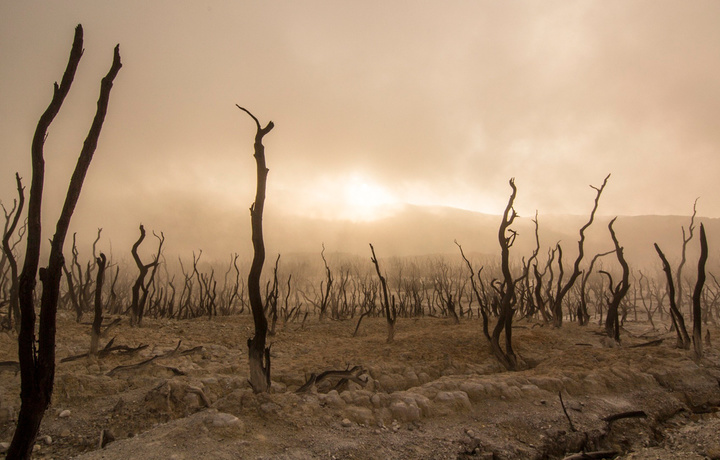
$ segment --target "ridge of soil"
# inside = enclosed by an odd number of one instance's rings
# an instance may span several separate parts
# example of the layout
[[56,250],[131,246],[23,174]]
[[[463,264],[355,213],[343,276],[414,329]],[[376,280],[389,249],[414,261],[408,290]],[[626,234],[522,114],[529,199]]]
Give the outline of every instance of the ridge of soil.
[[[676,349],[674,333],[652,331],[647,323],[626,323],[621,346],[610,347],[598,325],[583,327],[567,322],[560,330],[525,320],[516,322],[513,347],[530,368],[519,372],[505,372],[494,359],[477,320],[463,319],[460,324],[440,318],[398,319],[394,343],[385,344],[386,328],[382,318],[364,318],[358,337],[351,337],[357,321],[309,321],[283,325],[271,339],[273,392],[255,396],[247,384],[247,340],[252,334],[252,320],[248,315],[179,321],[146,319],[143,328],[130,328],[125,321],[112,332],[116,345],[149,346],[131,354],[112,353],[102,358],[83,358],[57,364],[53,401],[44,418],[33,458],[43,459],[77,458],[82,460],[234,458],[263,459],[361,459],[392,458],[465,459],[561,458],[583,451],[616,451],[622,459],[687,459],[720,458],[720,352],[706,345],[704,359],[694,362],[689,351]],[[20,374],[7,369],[0,371],[0,442],[10,442],[19,406]],[[57,359],[87,352],[91,326],[75,323],[68,313],[58,314]],[[332,390],[338,379],[325,380],[306,393],[294,393],[312,373],[346,369],[361,365],[364,384],[350,382]],[[0,335],[0,361],[18,360],[16,339],[8,333]],[[605,421],[606,416],[641,410],[646,416]],[[98,447],[101,431],[115,439],[103,448]],[[116,369],[157,357],[140,367]],[[663,338],[660,344],[632,347]],[[718,328],[711,326],[711,337],[720,337]]]

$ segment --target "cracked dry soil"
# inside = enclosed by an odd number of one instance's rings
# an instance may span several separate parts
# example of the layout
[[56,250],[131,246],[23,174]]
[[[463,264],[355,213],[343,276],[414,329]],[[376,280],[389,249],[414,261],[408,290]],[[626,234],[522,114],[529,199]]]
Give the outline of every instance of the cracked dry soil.
[[[41,459],[283,459],[561,459],[580,452],[613,451],[624,460],[720,458],[720,354],[711,346],[701,362],[693,362],[689,351],[675,349],[674,333],[653,330],[645,323],[627,323],[622,335],[622,347],[606,348],[599,325],[583,327],[568,323],[558,330],[529,321],[518,321],[513,332],[516,351],[531,367],[521,372],[504,372],[493,357],[477,320],[465,319],[458,325],[439,318],[399,319],[394,343],[386,345],[383,318],[364,318],[358,337],[351,337],[356,320],[291,323],[280,327],[272,342],[272,393],[255,396],[247,384],[247,339],[252,335],[250,316],[176,321],[146,319],[142,328],[130,328],[125,321],[112,332],[116,344],[150,346],[132,354],[113,353],[100,359],[86,358],[58,363],[53,403],[45,415],[33,458]],[[10,442],[19,405],[20,377],[11,368],[0,372],[0,442]],[[76,324],[68,314],[59,313],[57,360],[88,351],[90,325]],[[304,394],[295,393],[311,373],[344,369],[361,365],[364,385],[326,380]],[[0,333],[0,361],[17,360],[15,337]],[[607,416],[642,410],[645,416],[606,421]],[[666,340],[656,346],[632,347],[660,337]],[[135,364],[159,355],[163,356],[137,368],[115,368]],[[109,443],[99,448],[101,432]],[[711,337],[720,337],[718,329],[711,327]]]

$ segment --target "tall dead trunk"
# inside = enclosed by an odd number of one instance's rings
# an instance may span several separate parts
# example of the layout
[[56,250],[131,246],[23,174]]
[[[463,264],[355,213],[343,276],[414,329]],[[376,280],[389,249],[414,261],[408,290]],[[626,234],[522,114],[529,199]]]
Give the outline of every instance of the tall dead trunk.
[[101,252],[99,257],[96,260],[98,270],[96,280],[94,303],[94,319],[92,324],[91,337],[90,354],[93,355],[97,354],[99,340],[101,333],[101,326],[103,318],[102,311],[102,289],[104,280],[104,276],[107,260],[106,256]]
[[395,326],[397,316],[394,307],[394,297],[393,300],[393,308],[391,309],[386,279],[381,273],[374,249],[373,245],[371,243],[370,245],[372,256],[371,260],[374,265],[381,284],[381,291],[383,296],[381,299],[386,316],[388,334],[385,342],[390,343],[394,340]]
[[695,360],[702,358],[703,352],[701,328],[702,318],[701,298],[703,286],[706,278],[705,267],[708,255],[708,248],[706,236],[703,224],[701,222],[700,229],[700,238],[701,248],[698,266],[698,276],[693,295],[693,343]]
[[606,272],[610,280],[610,286],[612,298],[608,305],[605,328],[607,336],[618,342],[620,341],[619,334],[619,321],[618,312],[619,306],[629,289],[629,267],[624,257],[623,250],[620,246],[613,228],[616,217],[610,221],[608,226],[615,248],[615,252],[622,269],[622,277],[617,286],[613,286],[612,277]]
[[564,298],[570,290],[581,273],[580,266],[582,260],[584,256],[585,231],[590,227],[594,220],[594,217],[597,210],[600,198],[610,176],[610,174],[608,174],[599,188],[591,186],[596,191],[596,195],[593,208],[588,221],[579,231],[580,237],[578,241],[578,254],[573,267],[573,271],[568,280],[564,285],[558,284],[558,291],[553,301],[552,312],[553,310],[553,323],[555,327],[561,327],[563,320],[563,314],[562,303]]
[[684,317],[677,305],[675,288],[670,266],[668,261],[664,254],[656,242],[654,246],[662,262],[663,270],[666,275],[671,317],[673,325],[675,328],[677,336],[677,348],[689,349],[690,345],[690,338],[684,321]]
[[[501,252],[501,270],[503,277],[502,287],[500,290],[499,315],[490,340],[492,352],[503,366],[510,371],[518,370],[519,366],[517,358],[512,346],[512,322],[515,311],[516,297],[515,289],[516,281],[511,274],[509,266],[509,251],[513,244],[517,235],[515,231],[509,228],[517,216],[513,206],[517,191],[513,178],[509,180],[509,184],[512,190],[499,227],[498,236]],[[503,330],[505,334],[505,350],[503,350],[499,342]]]
[[10,240],[17,227],[24,205],[24,188],[20,176],[16,172],[16,179],[18,195],[19,196],[13,219],[9,226],[7,227],[2,239],[3,250],[8,262],[10,270],[10,287],[7,323],[8,330],[13,327],[13,314],[15,318],[15,327],[19,332],[20,320],[20,312],[18,296],[19,285],[18,270],[17,262],[11,245]]
[[257,127],[254,145],[254,157],[256,161],[257,173],[257,184],[255,200],[250,208],[251,220],[252,239],[254,254],[250,271],[248,277],[248,291],[250,304],[253,315],[255,330],[254,336],[248,340],[249,357],[250,383],[255,393],[268,392],[271,384],[270,373],[270,347],[265,347],[268,330],[268,324],[262,301],[260,279],[265,257],[262,222],[266,190],[266,184],[268,171],[264,153],[263,137],[275,127],[271,120],[263,129],[256,117],[246,109],[237,104],[238,108],[248,114],[254,121]]
[[87,171],[95,151],[106,113],[113,81],[121,67],[119,45],[115,47],[112,65],[109,72],[102,80],[97,110],[71,179],[65,201],[52,239],[48,267],[40,270],[40,278],[43,284],[38,332],[39,342],[35,341],[34,291],[38,269],[41,243],[41,206],[44,181],[44,143],[49,126],[59,111],[72,83],[82,53],[83,31],[79,24],[76,29],[69,61],[60,85],[56,83],[51,103],[40,119],[32,143],[32,177],[28,211],[28,229],[25,260],[20,279],[19,299],[21,312],[21,328],[18,340],[18,352],[21,371],[21,406],[14,435],[6,459],[29,459],[45,411],[50,403],[53,389],[55,366],[55,345],[57,305],[63,263],[63,248],[71,218],[78,200]]

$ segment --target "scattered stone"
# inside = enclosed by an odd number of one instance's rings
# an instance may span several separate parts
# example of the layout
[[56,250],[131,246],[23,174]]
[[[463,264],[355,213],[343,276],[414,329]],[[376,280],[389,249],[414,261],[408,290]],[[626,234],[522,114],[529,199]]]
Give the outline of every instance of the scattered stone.
[[63,437],[69,437],[73,434],[71,432],[68,428],[64,428],[60,433],[60,436]]
[[63,410],[59,413],[59,418],[69,418],[71,415],[71,411],[67,409]]
[[[240,423],[239,418],[231,414],[227,413],[219,412],[213,416],[211,422],[212,426],[217,427],[225,427],[235,425]],[[271,402],[266,404],[272,404]]]
[[272,415],[277,414],[277,413],[281,408],[279,405],[272,402],[267,402],[262,404],[261,404],[259,409],[262,414],[267,415]]
[[46,435],[42,436],[41,435],[40,440],[46,445],[51,445],[53,441],[51,437],[52,436]]
[[9,442],[0,442],[0,454],[2,454],[6,453],[9,448],[10,444]]
[[352,426],[352,421],[347,418],[345,418],[341,421],[341,425],[346,428]]

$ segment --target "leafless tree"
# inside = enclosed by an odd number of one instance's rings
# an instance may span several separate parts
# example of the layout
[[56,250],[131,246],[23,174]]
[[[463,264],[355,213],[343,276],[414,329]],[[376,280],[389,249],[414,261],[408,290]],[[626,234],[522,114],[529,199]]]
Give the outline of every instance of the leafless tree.
[[24,204],[24,188],[20,176],[16,173],[16,180],[18,195],[18,199],[13,208],[9,213],[5,211],[6,221],[2,240],[4,260],[8,263],[10,271],[10,289],[8,303],[8,311],[6,327],[10,330],[13,326],[13,314],[15,318],[14,325],[19,332],[20,320],[20,310],[18,298],[19,281],[18,276],[18,267],[14,252],[10,240],[15,232],[21,216]]
[[103,318],[102,297],[102,290],[104,279],[104,275],[107,262],[106,256],[102,252],[96,261],[98,269],[97,274],[95,288],[94,311],[94,318],[91,331],[91,336],[90,355],[96,355],[98,348],[99,340],[101,333],[101,326]]
[[[573,271],[565,284],[561,284],[562,278],[562,274],[558,278],[558,289],[552,305],[553,317],[553,324],[557,327],[562,326],[563,314],[562,303],[565,296],[570,290],[581,273],[580,267],[584,254],[585,231],[590,227],[593,222],[595,214],[597,210],[600,198],[610,176],[610,174],[608,174],[599,188],[591,185],[590,187],[597,191],[593,207],[588,221],[580,230],[580,237],[578,243],[578,254],[573,267]],[[558,260],[561,261],[561,255]],[[559,242],[558,249],[560,249]]]
[[677,334],[677,347],[680,348],[689,349],[690,345],[690,338],[686,328],[683,315],[677,306],[676,299],[676,295],[674,283],[669,262],[656,242],[654,246],[662,262],[667,281],[668,295],[670,305],[671,319]]
[[394,305],[391,306],[386,279],[381,273],[378,261],[376,257],[373,245],[371,243],[370,246],[372,255],[371,260],[375,267],[380,282],[381,292],[382,293],[381,302],[386,316],[388,332],[387,339],[386,338],[387,343],[391,343],[394,339],[395,325],[397,317]]
[[706,236],[703,224],[701,222],[700,229],[700,241],[701,247],[698,265],[698,276],[693,295],[693,343],[695,359],[699,360],[703,356],[702,337],[701,329],[702,321],[701,296],[706,277],[705,268],[708,255],[708,248]]
[[32,174],[30,194],[28,205],[28,226],[26,250],[23,268],[19,278],[19,302],[21,314],[21,326],[18,338],[18,352],[21,371],[21,406],[14,435],[6,457],[13,460],[30,458],[43,415],[51,400],[54,382],[56,317],[63,261],[63,248],[71,218],[80,195],[84,179],[95,151],[106,113],[113,82],[121,67],[119,46],[115,47],[113,61],[109,72],[102,80],[97,110],[77,162],[51,244],[48,267],[40,270],[40,276],[43,286],[41,300],[37,344],[35,340],[35,317],[34,293],[38,271],[41,242],[41,205],[44,180],[44,144],[49,126],[57,115],[71,86],[82,54],[83,30],[79,24],[76,29],[68,64],[60,84],[55,83],[52,101],[39,120],[32,142]]
[[272,120],[263,128],[257,118],[245,108],[237,105],[238,108],[248,114],[256,124],[256,132],[254,146],[254,156],[257,168],[257,184],[255,201],[250,208],[252,237],[254,255],[248,278],[248,289],[250,304],[254,319],[255,333],[253,338],[248,339],[250,378],[249,380],[254,392],[261,393],[268,392],[271,384],[270,373],[270,347],[265,347],[268,330],[268,323],[265,314],[260,289],[260,280],[265,257],[265,250],[263,236],[262,220],[266,191],[266,184],[268,171],[264,151],[263,139],[274,127]]
[[614,230],[613,225],[617,218],[613,218],[610,222],[608,226],[615,249],[615,253],[622,268],[622,277],[618,284],[614,286],[611,274],[605,271],[601,272],[608,276],[612,297],[608,305],[608,311],[606,317],[605,329],[608,336],[618,342],[620,341],[619,333],[620,329],[620,325],[618,311],[620,304],[626,295],[630,287],[629,280],[629,267],[624,257],[623,250],[618,241]]
[[[141,327],[145,308],[149,292],[149,287],[153,280],[159,263],[165,238],[163,233],[159,236],[155,234],[156,238],[159,240],[158,251],[152,262],[145,264],[141,260],[137,251],[139,247],[146,237],[146,233],[142,223],[139,227],[140,235],[138,239],[132,247],[131,252],[139,272],[135,282],[132,288],[132,298],[130,307],[131,319],[131,325]],[[145,284],[145,278],[151,267],[153,269],[149,280]]]
[[[515,288],[517,280],[511,275],[509,259],[509,251],[515,240],[518,233],[510,228],[517,215],[513,206],[517,191],[514,179],[510,179],[509,184],[512,190],[499,227],[498,236],[501,252],[501,268],[503,279],[501,286],[498,290],[499,298],[499,315],[491,337],[491,350],[501,364],[508,370],[514,371],[522,367],[517,358],[512,346],[512,323],[515,312],[515,305],[517,301]],[[499,342],[500,336],[504,330],[505,340],[505,349],[503,350]]]
[[677,296],[677,308],[681,313],[683,310],[684,299],[683,296],[683,281],[682,274],[684,266],[686,262],[686,251],[688,243],[691,241],[694,235],[697,200],[700,198],[696,198],[693,205],[693,212],[690,219],[687,234],[685,228],[686,227],[681,227],[682,231],[682,236],[681,259],[676,272]]

